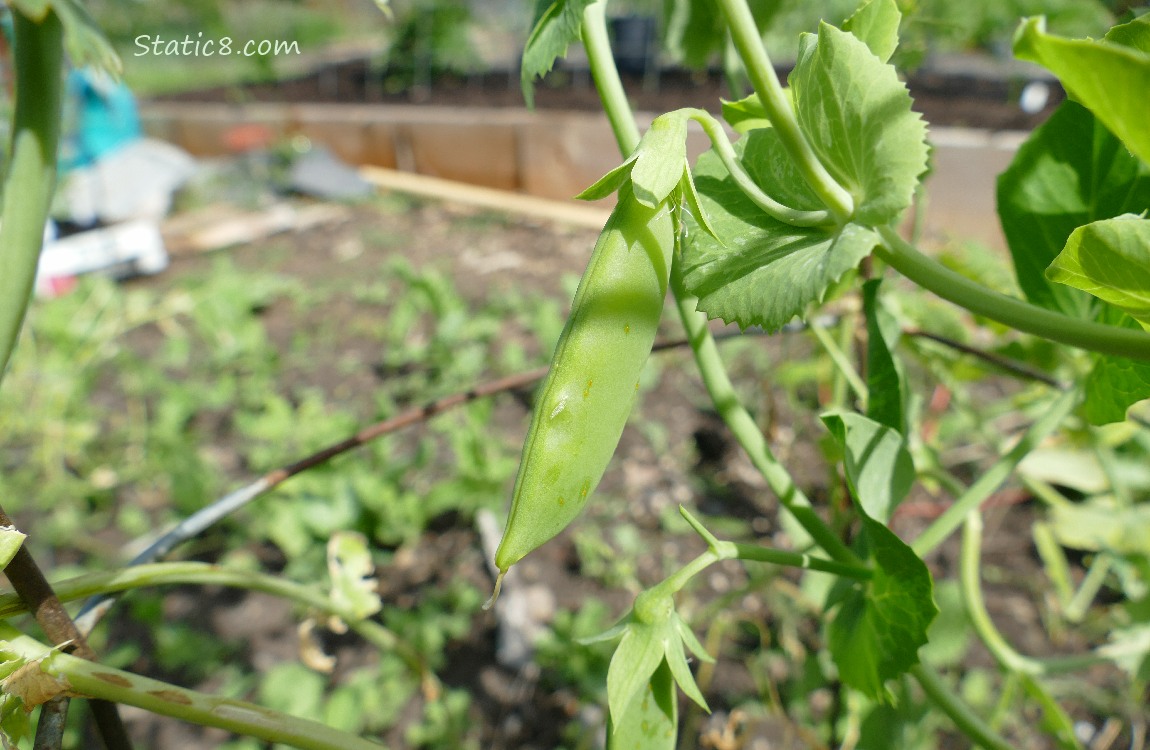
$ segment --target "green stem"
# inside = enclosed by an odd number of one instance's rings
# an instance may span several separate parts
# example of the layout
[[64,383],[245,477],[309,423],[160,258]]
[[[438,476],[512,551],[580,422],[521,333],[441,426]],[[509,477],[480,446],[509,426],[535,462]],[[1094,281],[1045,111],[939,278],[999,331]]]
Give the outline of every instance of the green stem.
[[691,108],[682,111],[691,119],[700,124],[711,141],[717,155],[727,169],[735,183],[746,196],[767,214],[779,221],[797,227],[812,227],[833,225],[834,220],[828,211],[804,211],[791,208],[780,203],[763,191],[743,168],[721,124],[709,113],[704,110]]
[[[981,515],[975,510],[967,514],[962,541],[960,564],[960,583],[967,612],[976,633],[1001,667],[1009,671],[1032,677],[1048,676],[1055,673],[1073,671],[1106,662],[1103,657],[1090,654],[1039,660],[1018,653],[1005,639],[997,629],[986,608],[982,595],[980,576],[980,564],[982,525]],[[1036,685],[1034,689],[1042,689]]]
[[641,137],[639,128],[633,116],[630,105],[616,67],[610,45],[606,21],[606,0],[597,0],[586,7],[583,12],[582,37],[597,90],[620,150],[624,158],[628,157],[637,147]]
[[155,713],[258,738],[270,742],[282,742],[306,750],[379,750],[380,745],[318,723],[268,709],[248,702],[208,695],[73,657],[48,647],[21,633],[10,625],[0,623],[0,634],[6,654],[32,662],[39,661],[41,672],[64,682],[67,689],[78,694],[138,707]]
[[0,227],[0,380],[4,374],[20,332],[32,290],[56,178],[56,160],[60,126],[63,37],[62,25],[54,12],[48,11],[40,22],[34,22],[14,8],[15,102],[12,129],[11,160],[4,186],[2,223]]
[[736,559],[763,562],[830,573],[842,577],[863,581],[870,580],[873,576],[873,572],[864,566],[849,565],[804,554],[779,550],[742,543],[733,543]]
[[836,561],[850,565],[859,565],[859,559],[812,509],[809,500],[795,484],[792,477],[771,451],[762,432],[740,401],[724,367],[714,340],[707,326],[706,317],[696,309],[697,300],[684,289],[679,268],[679,255],[675,256],[672,267],[671,284],[676,302],[704,384],[718,413],[780,501],[821,548]]
[[1150,360],[1150,333],[1082,320],[1047,310],[991,290],[954,272],[921,253],[903,239],[890,227],[879,227],[878,231],[884,240],[874,250],[882,260],[912,281],[941,297],[974,313],[1007,325],[1017,330],[1060,343],[1092,351],[1123,357]]
[[[422,680],[425,687],[438,692],[435,676],[424,663],[422,657],[384,626],[374,621],[361,618],[354,610],[338,604],[316,589],[274,576],[249,570],[232,570],[201,562],[174,562],[137,565],[120,570],[96,572],[52,584],[60,601],[71,601],[106,594],[153,586],[181,584],[226,586],[267,593],[344,620],[352,630],[381,650],[394,650]],[[0,594],[0,619],[11,617],[26,610],[16,594]]]
[[[808,500],[798,489],[786,469],[775,459],[753,419],[739,401],[723,365],[713,337],[707,327],[706,316],[695,309],[697,301],[686,292],[676,271],[679,261],[676,253],[671,275],[671,283],[678,309],[705,385],[718,412],[780,500],[816,542],[835,560],[852,565],[860,563],[857,557],[812,509]],[[623,157],[634,151],[640,139],[639,130],[623,90],[608,42],[602,0],[588,6],[583,13],[583,37],[599,95],[610,122]]]
[[846,383],[860,400],[864,402],[868,399],[868,388],[844,352],[825,329],[813,322],[808,328],[815,337],[831,359],[836,368]]
[[1066,606],[1064,615],[1071,622],[1077,623],[1083,620],[1087,611],[1101,589],[1110,571],[1112,560],[1111,556],[1104,551],[1096,555],[1080,586]]
[[1072,390],[1061,394],[1030,427],[1018,442],[987,470],[940,516],[912,543],[912,549],[921,557],[926,556],[962,524],[968,513],[976,509],[1005,482],[1020,462],[1049,435],[1053,432],[1072,411],[1078,402],[1079,392]]
[[873,576],[872,570],[860,565],[848,565],[800,553],[785,551],[749,544],[720,541],[695,518],[684,506],[680,506],[680,513],[707,544],[710,551],[714,553],[718,559],[737,559],[747,561],[764,562],[798,568],[816,570],[859,580],[870,580]]
[[755,21],[745,0],[717,0],[727,19],[727,25],[752,85],[781,141],[805,180],[828,208],[838,224],[845,223],[854,212],[853,197],[830,175],[819,160],[800,129],[793,110],[759,37]]
[[943,710],[961,732],[985,750],[1013,750],[1012,746],[995,732],[991,727],[969,708],[946,684],[937,672],[923,664],[919,664],[911,668],[910,672],[919,683],[926,694],[936,706]]

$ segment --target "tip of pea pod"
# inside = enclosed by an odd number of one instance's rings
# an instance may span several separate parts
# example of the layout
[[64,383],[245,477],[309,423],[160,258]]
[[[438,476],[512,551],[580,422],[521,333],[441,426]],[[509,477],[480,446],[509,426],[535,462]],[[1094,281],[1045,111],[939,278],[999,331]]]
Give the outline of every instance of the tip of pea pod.
[[493,608],[499,596],[503,580],[508,570],[504,569],[499,572],[494,585],[494,589],[492,594],[482,607],[483,611],[488,611]]

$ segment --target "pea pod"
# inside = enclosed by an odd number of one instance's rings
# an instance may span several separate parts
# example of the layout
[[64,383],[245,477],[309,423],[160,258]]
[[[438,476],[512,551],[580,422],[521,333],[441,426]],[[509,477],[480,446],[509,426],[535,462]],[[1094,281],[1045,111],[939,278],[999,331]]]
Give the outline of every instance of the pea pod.
[[618,203],[599,238],[584,273],[536,403],[514,489],[511,513],[494,561],[502,574],[529,552],[558,534],[576,517],[599,482],[615,450],[638,390],[638,378],[653,345],[667,289],[675,234],[674,221],[666,201],[652,208],[637,201],[628,181],[620,187]]

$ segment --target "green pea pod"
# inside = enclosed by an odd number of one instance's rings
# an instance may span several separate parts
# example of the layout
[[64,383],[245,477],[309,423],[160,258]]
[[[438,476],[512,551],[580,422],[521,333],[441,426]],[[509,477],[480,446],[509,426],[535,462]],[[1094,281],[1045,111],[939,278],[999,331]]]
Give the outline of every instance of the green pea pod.
[[628,182],[620,187],[618,204],[603,229],[577,290],[572,309],[553,355],[550,370],[539,392],[516,481],[510,516],[494,560],[502,575],[521,558],[559,533],[576,517],[599,482],[615,450],[638,390],[638,378],[652,348],[667,290],[675,233],[673,217],[666,201],[653,209],[637,201]]

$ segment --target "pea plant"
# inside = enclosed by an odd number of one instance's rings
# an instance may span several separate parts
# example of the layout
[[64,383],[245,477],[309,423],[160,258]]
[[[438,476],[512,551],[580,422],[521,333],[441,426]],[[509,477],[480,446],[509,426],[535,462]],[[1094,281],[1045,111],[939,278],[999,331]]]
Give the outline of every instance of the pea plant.
[[[1072,721],[1043,684],[1050,676],[1120,656],[1141,691],[1145,681],[1145,619],[1132,618],[1097,652],[1051,662],[1024,657],[996,630],[983,604],[979,580],[980,506],[1042,441],[1061,427],[1087,432],[1127,420],[1132,405],[1150,395],[1150,275],[1150,142],[1144,98],[1150,84],[1150,16],[1135,17],[1097,40],[1071,40],[1047,33],[1042,18],[1024,19],[1014,38],[1015,55],[1043,65],[1060,78],[1071,98],[1028,139],[999,183],[999,211],[1024,299],[1007,296],[940,264],[902,237],[898,229],[930,164],[927,128],[890,61],[898,46],[901,15],[895,0],[866,0],[839,27],[826,22],[802,38],[787,88],[778,80],[746,0],[688,4],[695,14],[719,13],[755,93],[721,105],[724,120],[740,137],[732,144],[721,121],[702,109],[683,109],[660,115],[641,135],[611,59],[603,1],[561,0],[544,5],[522,58],[525,95],[571,43],[581,39],[624,162],[581,195],[591,200],[617,193],[617,204],[585,272],[533,416],[496,565],[503,571],[568,525],[596,489],[635,397],[632,385],[650,347],[664,289],[669,286],[713,405],[806,539],[797,551],[722,541],[684,508],[681,513],[707,544],[707,551],[636,597],[630,613],[600,639],[618,641],[608,672],[608,748],[674,748],[677,742],[677,689],[706,710],[687,658],[711,659],[675,607],[675,595],[704,569],[722,560],[801,567],[838,577],[825,605],[825,644],[842,684],[879,705],[895,700],[893,686],[910,678],[968,739],[985,748],[1009,747],[990,722],[972,711],[919,656],[937,611],[925,557],[961,527],[964,607],[988,650],[1041,710],[1053,743],[1079,748]],[[890,531],[891,515],[928,468],[911,455],[923,443],[889,307],[893,273],[979,316],[1064,346],[1048,367],[1069,379],[1043,396],[1027,432],[969,486],[950,476],[957,497],[947,510],[909,544]],[[839,452],[851,502],[849,522],[832,528],[793,480],[736,394],[706,325],[709,317],[774,332],[838,297],[861,296],[864,348],[858,369],[840,349],[834,361],[857,392],[820,417]],[[684,145],[690,122],[700,125],[713,147],[692,166]],[[1129,496],[1114,512],[1138,525],[1145,534],[1145,518]],[[1126,558],[1145,580],[1145,546]]]
[[[594,249],[535,406],[495,567],[503,573],[569,525],[593,497],[629,417],[669,290],[708,395],[718,413],[793,523],[793,549],[724,540],[685,507],[681,515],[707,546],[705,552],[637,595],[628,614],[592,642],[617,643],[606,673],[608,748],[673,748],[680,744],[679,694],[707,709],[689,659],[712,659],[676,600],[701,572],[722,561],[791,568],[833,578],[821,607],[826,662],[846,691],[873,706],[889,706],[915,689],[972,742],[985,748],[1010,748],[992,716],[980,715],[922,655],[938,616],[937,589],[924,559],[961,530],[959,589],[969,622],[1013,690],[1042,714],[1041,726],[1056,747],[1082,748],[1073,720],[1051,688],[1052,682],[1108,662],[1127,671],[1132,705],[1144,704],[1149,650],[1146,483],[1129,470],[1150,451],[1141,402],[1150,397],[1150,141],[1144,96],[1150,89],[1150,15],[1131,19],[1094,41],[1049,34],[1040,18],[1024,19],[1015,34],[1015,55],[1048,67],[1071,96],[1026,142],[998,183],[999,212],[1022,298],[1005,294],[922,253],[898,231],[930,166],[927,129],[890,60],[898,48],[901,16],[896,0],[866,0],[839,26],[824,22],[802,38],[787,88],[778,80],[747,0],[680,3],[679,27],[697,50],[730,44],[754,92],[720,105],[723,121],[701,108],[662,113],[642,134],[624,93],[608,42],[605,0],[544,2],[522,59],[525,96],[573,42],[583,41],[622,163],[582,193],[588,200],[617,195],[617,204]],[[328,586],[303,585],[265,574],[198,563],[154,563],[174,545],[287,478],[384,432],[381,426],[268,475],[197,514],[137,558],[135,567],[49,584],[13,522],[0,510],[0,559],[16,593],[0,597],[0,618],[30,610],[49,644],[0,622],[0,735],[6,745],[25,735],[37,707],[36,747],[59,747],[69,698],[89,698],[100,734],[109,749],[131,747],[115,706],[120,703],[276,743],[322,749],[379,747],[350,733],[239,700],[204,694],[99,664],[85,637],[109,602],[94,603],[73,621],[60,602],[170,583],[225,585],[267,592],[293,601],[408,663],[429,703],[443,688],[423,660],[374,617],[383,605],[371,577],[371,555],[362,537],[336,532],[327,546]],[[0,377],[6,370],[27,309],[55,179],[62,59],[116,71],[116,57],[77,0],[14,0],[15,106],[0,228]],[[1024,430],[969,484],[949,471],[930,441],[920,395],[914,391],[895,307],[929,292],[1027,341],[1051,342],[1027,363],[993,359],[1035,379]],[[1023,654],[998,630],[987,609],[981,583],[982,506],[1056,433],[1096,451],[1107,479],[1101,488],[1073,495],[1057,484],[1027,475],[1027,488],[1050,507],[1051,524],[1035,526],[1034,539],[1070,621],[1080,621],[1104,585],[1114,584],[1122,596],[1106,642],[1088,652],[1044,659]],[[821,418],[850,502],[833,512],[810,499],[775,453],[726,371],[707,320],[718,319],[773,333],[841,301],[862,310],[846,347],[820,335],[844,388]],[[954,502],[914,538],[906,542],[890,529],[896,510],[917,484],[945,488]],[[533,375],[441,400],[391,421],[402,424],[534,379]],[[1064,547],[1095,553],[1080,587],[1070,579]],[[687,158],[686,135],[695,122],[713,145],[694,165]],[[857,363],[848,355],[850,341],[859,341]],[[1018,357],[1042,348],[1018,346]]]

